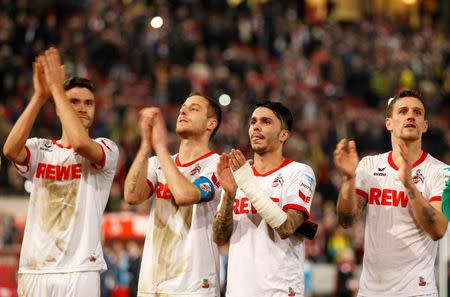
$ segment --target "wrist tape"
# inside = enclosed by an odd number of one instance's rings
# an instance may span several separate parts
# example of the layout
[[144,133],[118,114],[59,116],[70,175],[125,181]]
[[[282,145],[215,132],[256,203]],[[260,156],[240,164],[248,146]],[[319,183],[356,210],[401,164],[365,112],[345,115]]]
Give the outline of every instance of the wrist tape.
[[246,196],[262,218],[273,228],[276,228],[282,225],[287,219],[287,213],[282,210],[276,203],[272,201],[268,195],[264,192],[258,184],[256,177],[253,174],[252,168],[247,161],[242,167],[237,170],[233,172],[234,177],[239,188],[244,192]]

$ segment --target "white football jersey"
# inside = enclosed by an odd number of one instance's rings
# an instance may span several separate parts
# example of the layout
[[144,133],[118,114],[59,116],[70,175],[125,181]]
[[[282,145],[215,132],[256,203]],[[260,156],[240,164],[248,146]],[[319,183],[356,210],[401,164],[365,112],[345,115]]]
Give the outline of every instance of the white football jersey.
[[[227,288],[226,297],[271,296],[271,297],[304,296],[304,242],[302,237],[294,235],[284,240],[262,219],[243,192],[239,188],[234,201],[233,215],[234,225],[229,244]],[[314,173],[309,166],[286,159],[279,167],[263,174],[258,173],[253,167],[254,174],[261,188],[282,210],[295,209],[304,212],[306,217],[309,217],[310,207],[316,184]]]
[[212,224],[222,190],[214,173],[216,171],[219,155],[213,151],[193,161],[185,164],[180,163],[178,155],[174,156],[176,164],[181,173],[193,182],[201,177],[206,177],[215,186],[212,190],[209,183],[201,183],[200,187],[214,192],[212,199],[189,206],[176,206],[165,179],[157,157],[153,156],[149,160],[147,176],[147,181],[152,191],[151,198],[150,221],[147,232],[141,266],[138,289],[138,296],[159,296],[163,294],[178,296],[195,296],[220,297],[219,278],[219,258],[218,249],[212,238]]
[[102,166],[97,166],[78,154],[70,147],[65,147],[53,140],[33,138],[26,141],[27,158],[27,166],[16,166],[20,173],[32,182],[32,186],[20,258],[19,273],[57,273],[106,270],[101,243],[101,225],[103,213],[109,196],[111,186],[115,173],[119,152],[115,143],[105,138],[98,138],[94,140],[100,144],[104,152]]
[[[434,272],[434,266],[438,244],[416,225],[404,187],[398,177],[398,166],[393,162],[392,152],[366,157],[360,161],[356,173],[356,186],[358,195],[367,198],[365,232],[365,243],[363,269],[360,281],[359,296],[415,296],[437,293]],[[429,201],[441,201],[441,196],[445,182],[445,169],[446,165],[425,152],[412,166],[412,175],[414,183],[425,199]]]

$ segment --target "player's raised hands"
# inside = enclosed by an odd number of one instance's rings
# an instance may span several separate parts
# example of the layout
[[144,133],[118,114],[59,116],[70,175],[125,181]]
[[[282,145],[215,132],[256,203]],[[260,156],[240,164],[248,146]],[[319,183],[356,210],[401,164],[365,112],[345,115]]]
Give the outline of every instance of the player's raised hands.
[[145,148],[146,149],[151,149],[152,145],[152,133],[154,118],[155,114],[152,108],[143,108],[139,113],[139,126],[141,137],[141,146]]
[[65,78],[65,72],[64,68],[61,63],[59,52],[56,48],[52,47],[45,51],[44,55],[40,56],[39,59],[40,63],[42,63],[44,71],[45,76],[45,80],[49,89],[53,92],[52,88],[57,87],[62,87],[63,82]]
[[152,140],[154,149],[157,154],[162,150],[167,150],[168,148],[168,134],[165,121],[162,114],[161,110],[159,108],[155,108],[155,114],[153,127],[152,134]]
[[42,102],[46,102],[50,96],[51,95],[47,85],[45,79],[44,69],[42,63],[39,58],[38,56],[33,63],[33,77],[34,97]]
[[359,161],[359,158],[356,149],[356,145],[354,141],[347,141],[346,139],[342,139],[337,145],[334,154],[334,163],[336,167],[340,173],[348,178],[352,178],[355,176],[355,172]]
[[220,156],[219,162],[217,166],[217,176],[222,187],[225,191],[227,193],[227,197],[232,198],[234,198],[236,194],[237,189],[237,185],[231,170],[230,165],[230,159],[228,154],[224,153]]
[[409,187],[413,184],[412,180],[411,171],[411,161],[409,160],[408,153],[408,149],[406,145],[403,140],[399,139],[398,148],[399,146],[400,155],[398,167],[399,167],[398,172],[398,177],[405,187]]
[[[236,171],[237,170],[244,165],[247,161],[245,157],[241,151],[239,150],[232,149],[230,153],[229,154],[229,161],[230,167],[232,171]],[[251,159],[250,162],[251,164]]]

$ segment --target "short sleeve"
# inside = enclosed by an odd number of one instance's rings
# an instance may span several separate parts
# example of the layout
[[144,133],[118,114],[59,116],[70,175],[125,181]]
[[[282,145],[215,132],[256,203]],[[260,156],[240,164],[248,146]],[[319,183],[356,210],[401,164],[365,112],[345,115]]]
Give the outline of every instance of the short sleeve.
[[158,181],[157,172],[159,165],[158,159],[155,155],[148,160],[147,174],[146,177],[146,181],[150,189],[150,193],[148,198],[152,195],[155,190],[157,186]]
[[[39,148],[40,145],[45,145],[45,139],[31,138],[26,141],[25,147],[27,155],[26,158],[26,165],[21,165],[13,163],[17,170],[18,170],[19,174],[30,180],[32,179],[36,170],[39,158],[40,151]],[[50,143],[52,142],[48,140]]]
[[295,209],[300,211],[304,213],[307,218],[311,217],[310,216],[310,210],[312,199],[315,193],[316,181],[314,173],[312,169],[308,166],[304,165],[304,167],[297,170],[293,173],[288,185],[287,185],[285,197],[282,198],[282,206],[283,210],[291,209]]
[[100,165],[91,163],[92,167],[97,170],[108,171],[112,171],[115,173],[116,168],[119,156],[119,150],[116,144],[112,141],[106,138],[98,138],[94,140],[101,146],[101,147],[103,151],[103,155],[102,160]]
[[370,188],[370,180],[371,176],[368,173],[368,161],[367,157],[365,157],[359,162],[356,171],[355,175],[356,173],[355,181],[356,191],[358,195],[366,199],[368,199],[368,195]]
[[[217,177],[215,173],[217,168],[217,164],[219,159],[217,155],[217,158],[211,157],[206,160],[202,169],[201,170],[199,176],[201,176],[192,183],[198,186],[202,185],[207,186],[205,182],[200,184],[196,183],[198,180],[202,180],[206,181],[212,188],[210,193],[204,189],[199,189],[202,193],[202,198],[199,202],[208,202],[214,199],[221,199],[221,189],[220,184]],[[206,193],[208,195],[203,195]]]
[[430,185],[430,192],[429,197],[424,197],[427,198],[430,202],[437,201],[442,201],[442,194],[444,190],[446,183],[450,178],[450,166],[446,165],[442,166],[437,166],[436,170],[431,170],[431,171],[433,175],[429,179],[431,184]]

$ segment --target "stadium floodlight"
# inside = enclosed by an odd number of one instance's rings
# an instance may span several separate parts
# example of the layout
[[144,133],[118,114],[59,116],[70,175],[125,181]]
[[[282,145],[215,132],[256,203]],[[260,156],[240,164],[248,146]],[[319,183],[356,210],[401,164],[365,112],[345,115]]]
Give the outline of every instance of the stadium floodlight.
[[150,23],[151,27],[157,29],[161,28],[164,22],[163,21],[162,17],[158,16],[154,16],[156,17],[153,17]]

